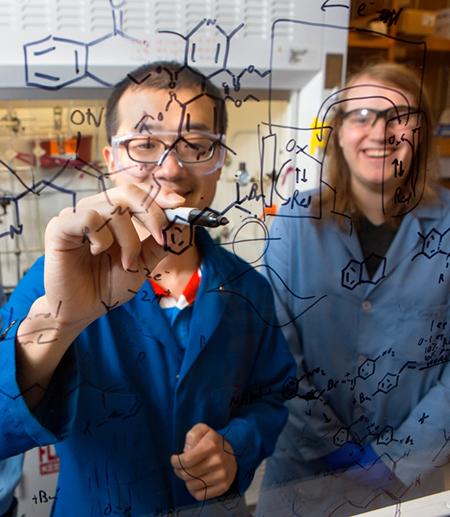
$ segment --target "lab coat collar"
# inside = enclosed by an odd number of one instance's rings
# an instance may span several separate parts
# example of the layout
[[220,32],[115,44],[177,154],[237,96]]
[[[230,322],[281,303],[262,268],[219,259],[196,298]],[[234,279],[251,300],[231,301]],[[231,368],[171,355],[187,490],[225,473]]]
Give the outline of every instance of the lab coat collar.
[[[235,277],[243,270],[249,270],[248,264],[224,251],[211,238],[205,229],[196,227],[195,241],[200,253],[202,278],[196,299],[193,305],[190,327],[190,335],[180,373],[178,387],[206,345],[210,347],[209,342],[221,320],[228,303],[229,297],[222,289],[222,285],[230,279]],[[169,322],[160,308],[158,300],[149,283],[145,282],[141,289],[131,301],[124,305],[125,310],[137,319],[143,331],[147,335],[171,347],[178,348],[175,336]]]
[[145,281],[143,285],[135,297],[123,306],[123,307],[140,326],[144,338],[151,337],[158,341],[166,344],[174,350],[179,349],[176,339],[169,322],[163,313],[159,305],[158,297],[154,292],[149,282]]

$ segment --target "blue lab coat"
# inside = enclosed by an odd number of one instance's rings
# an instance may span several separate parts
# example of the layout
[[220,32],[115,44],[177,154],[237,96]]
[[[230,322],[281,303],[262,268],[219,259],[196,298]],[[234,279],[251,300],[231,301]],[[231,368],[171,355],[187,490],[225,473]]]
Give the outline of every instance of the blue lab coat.
[[442,473],[450,446],[450,191],[441,189],[438,203],[420,206],[405,216],[395,237],[372,280],[368,278],[357,234],[348,221],[344,230],[337,225],[338,214],[327,220],[316,220],[306,217],[304,207],[285,205],[270,230],[271,241],[266,258],[267,272],[274,287],[278,316],[289,344],[299,366],[298,385],[291,388],[290,413],[288,422],[276,448],[284,458],[285,472],[271,472],[272,481],[283,483],[322,474],[328,470],[323,458],[349,441],[363,445],[370,444],[405,487],[420,485],[433,470]]
[[150,516],[196,502],[173,472],[170,463],[170,454],[182,452],[187,431],[197,423],[204,422],[221,434],[232,445],[238,464],[237,487],[241,493],[248,487],[255,469],[264,457],[272,453],[277,437],[287,419],[281,387],[286,378],[295,372],[294,362],[275,320],[272,294],[265,279],[244,262],[214,244],[205,231],[198,229],[196,238],[202,257],[202,280],[192,314],[190,338],[184,354],[147,281],[132,300],[95,321],[77,338],[62,360],[41,403],[31,413],[20,394],[15,375],[14,339],[20,319],[24,317],[35,299],[43,294],[43,259],[38,260],[16,289],[3,312],[5,326],[17,320],[4,334],[0,349],[0,458],[41,445],[58,442],[56,448],[61,460],[61,469],[53,516],[58,517],[110,515]]

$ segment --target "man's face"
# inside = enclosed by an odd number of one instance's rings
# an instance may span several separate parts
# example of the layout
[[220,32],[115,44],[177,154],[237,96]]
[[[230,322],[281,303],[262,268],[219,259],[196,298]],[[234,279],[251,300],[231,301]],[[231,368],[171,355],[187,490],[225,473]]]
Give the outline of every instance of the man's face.
[[[104,149],[104,154],[114,187],[132,183],[140,183],[157,189],[162,186],[181,195],[186,199],[184,206],[202,208],[210,206],[213,200],[221,170],[220,168],[211,173],[209,168],[216,163],[220,145],[215,155],[209,162],[204,162],[203,155],[198,152],[197,142],[205,142],[204,133],[215,134],[214,119],[214,104],[208,96],[201,96],[191,103],[186,104],[200,94],[198,89],[185,89],[177,90],[175,95],[167,90],[144,88],[142,89],[128,89],[121,98],[118,105],[118,117],[119,123],[117,135],[136,135],[140,140],[126,140],[116,147],[115,157],[110,146]],[[169,152],[161,163],[144,163],[155,148],[163,151],[181,137],[185,137],[186,141],[182,139],[175,149]],[[187,163],[181,158],[188,158],[192,155],[194,163]]]

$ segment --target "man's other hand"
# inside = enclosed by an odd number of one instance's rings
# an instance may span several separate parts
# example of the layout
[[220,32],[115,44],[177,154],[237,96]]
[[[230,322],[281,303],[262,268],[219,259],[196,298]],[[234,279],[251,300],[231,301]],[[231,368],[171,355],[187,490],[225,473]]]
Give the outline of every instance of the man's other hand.
[[222,495],[229,489],[235,478],[237,471],[237,462],[231,445],[219,434],[204,423],[198,423],[187,432],[183,453],[171,455],[171,463],[177,476],[185,482],[188,490],[196,500],[200,501]]

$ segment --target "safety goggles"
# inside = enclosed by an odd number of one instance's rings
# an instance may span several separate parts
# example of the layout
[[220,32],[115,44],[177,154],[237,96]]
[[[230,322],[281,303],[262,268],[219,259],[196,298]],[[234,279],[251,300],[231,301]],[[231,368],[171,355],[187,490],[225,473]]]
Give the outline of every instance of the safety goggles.
[[[161,166],[169,154],[173,153],[181,167],[186,167],[198,175],[208,175],[221,168],[224,163],[226,152],[223,135],[200,131],[186,133],[168,132],[136,133],[131,133],[113,136],[111,141],[114,161],[119,164],[119,149],[125,149],[129,159],[137,163],[157,166]],[[172,142],[168,143],[169,138]]]
[[375,126],[375,125],[380,118],[384,120],[387,123],[393,124],[395,126],[403,126],[415,125],[417,121],[417,117],[413,117],[413,113],[417,115],[417,109],[409,106],[395,106],[384,110],[377,110],[369,108],[359,108],[347,111],[342,113],[342,119],[344,120],[350,125],[357,128],[366,128]]

